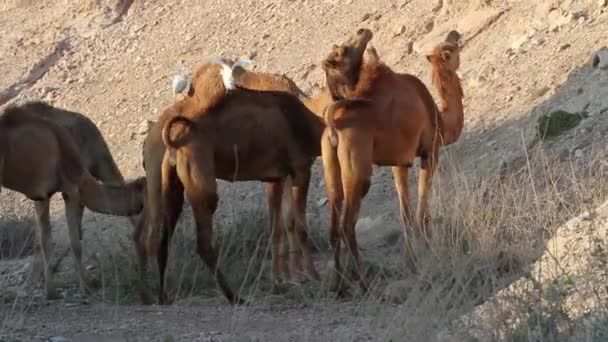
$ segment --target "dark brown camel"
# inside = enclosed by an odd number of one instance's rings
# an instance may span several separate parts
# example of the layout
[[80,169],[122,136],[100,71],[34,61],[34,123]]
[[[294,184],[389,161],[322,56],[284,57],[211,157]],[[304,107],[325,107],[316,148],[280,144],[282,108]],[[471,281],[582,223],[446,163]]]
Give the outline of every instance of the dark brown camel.
[[[166,198],[162,198],[161,183],[161,166],[165,152],[165,147],[161,138],[161,131],[167,120],[177,115],[194,118],[207,111],[227,92],[219,76],[222,66],[214,63],[207,63],[199,68],[195,74],[188,95],[164,111],[160,118],[151,128],[144,142],[144,166],[148,180],[146,209],[134,238],[138,247],[141,282],[143,284],[146,256],[143,238],[144,227],[149,226],[147,243],[150,253],[157,256],[160,274],[160,283],[159,302],[167,302],[164,293],[164,280],[168,251],[168,245],[181,210],[183,198],[179,189],[183,186],[178,181],[174,185],[175,190],[168,193]],[[302,252],[302,246],[310,243],[299,243],[308,240],[306,229],[306,208],[307,186],[303,187],[303,180],[298,179],[298,183],[289,184],[292,180],[288,176],[284,179],[262,179],[267,185],[271,221],[273,261],[273,275],[277,280],[289,279],[302,268],[298,251]],[[295,223],[287,224],[287,236],[294,253],[290,253],[290,262],[288,268],[285,257],[285,243],[280,247],[283,236],[281,213],[281,195],[293,195],[295,210]],[[290,90],[293,83],[260,82],[257,79],[254,85],[265,90],[274,87],[284,88],[278,90]],[[307,275],[315,280],[320,278],[312,262],[312,258],[309,253],[305,260]],[[244,87],[251,87],[240,81],[238,70],[235,69],[235,81]],[[312,143],[319,147],[320,136],[318,141]],[[273,77],[269,74],[263,74],[263,77]],[[316,118],[316,122],[321,125],[320,119]],[[291,199],[282,201],[288,203]],[[170,206],[163,203],[172,203]]]

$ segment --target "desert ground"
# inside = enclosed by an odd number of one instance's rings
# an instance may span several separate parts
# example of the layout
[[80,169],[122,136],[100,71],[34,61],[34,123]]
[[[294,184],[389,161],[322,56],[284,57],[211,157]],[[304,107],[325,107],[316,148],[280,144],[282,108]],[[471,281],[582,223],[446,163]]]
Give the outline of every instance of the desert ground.
[[[0,341],[608,341],[607,237],[608,151],[608,2],[592,0],[373,0],[237,0],[233,1],[157,0],[63,0],[59,1],[5,0],[0,4],[0,109],[35,99],[87,115],[98,125],[122,173],[129,180],[142,175],[142,143],[150,123],[174,100],[170,85],[175,74],[191,74],[198,64],[224,56],[250,58],[253,70],[286,74],[310,95],[326,82],[320,63],[333,45],[362,27],[374,31],[372,42],[382,60],[394,70],[419,76],[438,102],[426,53],[453,28],[463,34],[459,73],[464,91],[465,131],[456,143],[442,150],[430,200],[432,253],[421,249],[418,274],[410,273],[403,264],[399,211],[390,167],[374,167],[371,189],[365,198],[356,230],[367,278],[372,279],[370,292],[338,299],[329,289],[333,260],[328,241],[329,212],[320,159],[315,162],[308,200],[308,223],[316,246],[315,259],[323,280],[276,289],[271,283],[268,219],[264,186],[258,182],[219,182],[219,205],[213,221],[221,268],[250,305],[232,307],[221,295],[195,251],[194,224],[188,204],[172,243],[168,284],[172,305],[141,305],[134,291],[136,280],[135,254],[128,219],[86,212],[83,220],[85,269],[100,285],[86,301],[79,296],[77,278],[71,258],[61,195],[52,200],[55,278],[62,291],[62,300],[46,301],[41,286],[30,279],[36,228],[33,204],[22,195],[3,188],[0,197]],[[149,285],[155,290],[157,273],[152,259]],[[409,179],[416,181],[418,165],[414,165]],[[417,186],[411,185],[410,196],[414,205]],[[549,121],[552,131],[539,134]]]

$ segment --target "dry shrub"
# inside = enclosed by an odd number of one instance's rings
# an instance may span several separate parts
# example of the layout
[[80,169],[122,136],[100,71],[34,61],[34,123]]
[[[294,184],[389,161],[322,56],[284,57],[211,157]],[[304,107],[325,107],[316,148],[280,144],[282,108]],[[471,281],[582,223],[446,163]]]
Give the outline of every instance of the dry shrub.
[[21,258],[32,254],[36,236],[35,234],[36,224],[34,220],[30,218],[26,219],[21,219],[14,217],[4,217],[0,222],[0,259],[6,259]]

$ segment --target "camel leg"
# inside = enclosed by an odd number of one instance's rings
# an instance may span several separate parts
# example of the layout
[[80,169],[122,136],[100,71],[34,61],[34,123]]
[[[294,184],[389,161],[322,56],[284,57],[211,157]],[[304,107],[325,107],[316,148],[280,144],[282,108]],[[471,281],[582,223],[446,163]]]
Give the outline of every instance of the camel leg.
[[217,264],[217,255],[212,246],[212,223],[213,207],[217,201],[217,196],[208,196],[205,200],[201,200],[200,195],[189,192],[188,197],[193,209],[196,223],[197,235],[197,244],[198,254],[208,267],[218,285],[229,302],[233,304],[237,303],[240,304],[244,302],[238,296],[234,294],[227,281]]
[[372,139],[366,139],[365,133],[361,132],[348,132],[348,135],[341,136],[340,143],[338,147],[338,157],[340,161],[344,195],[344,216],[341,228],[342,233],[350,255],[353,266],[353,272],[359,283],[360,288],[367,293],[367,287],[361,266],[355,228],[359,216],[362,199],[369,189],[372,170],[372,144],[367,143]]
[[334,254],[334,260],[335,278],[331,290],[339,293],[343,291],[344,286],[344,282],[340,258],[341,248],[340,222],[344,197],[343,193],[341,175],[341,170],[337,155],[337,151],[331,144],[327,135],[328,134],[324,134],[321,144],[322,150],[322,159],[324,179],[330,210],[330,222],[329,237],[330,245]]
[[294,224],[287,227],[292,230],[288,235],[297,237],[294,244],[290,244],[291,248],[295,248],[290,251],[291,264],[293,272],[292,276],[301,270],[300,256],[300,252],[304,259],[305,266],[307,275],[316,281],[320,281],[320,276],[314,265],[314,260],[312,254],[312,241],[309,234],[309,229],[306,221],[306,206],[308,190],[311,176],[310,165],[301,170],[293,180],[292,193],[294,201],[295,211],[295,217]]
[[418,199],[416,215],[417,226],[425,238],[428,238],[426,230],[426,226],[428,218],[427,214],[428,196],[432,183],[432,178],[435,171],[437,158],[437,153],[435,149],[429,156],[421,158],[421,166],[418,183]]
[[412,239],[414,236],[411,213],[409,203],[408,179],[409,171],[409,166],[396,166],[392,168],[396,190],[398,195],[400,210],[400,220],[402,225],[404,241],[404,251],[408,267],[411,268],[415,265],[413,263],[414,259],[414,253],[412,243]]
[[184,202],[183,192],[184,188],[177,175],[175,168],[170,165],[166,157],[163,162],[161,201],[164,212],[161,238],[157,257],[157,261],[159,270],[159,304],[168,304],[165,287],[166,281],[166,269],[169,252],[169,248],[176,225],[183,208],[183,200]]
[[280,283],[284,281],[288,278],[288,271],[285,258],[282,247],[284,238],[284,227],[281,218],[281,203],[284,181],[266,183],[267,187],[267,195],[268,201],[270,222],[271,240],[272,266],[272,272],[275,283]]
[[143,305],[151,305],[153,301],[146,289],[146,284],[145,279],[147,272],[148,258],[143,234],[146,224],[147,226],[147,213],[148,209],[145,205],[144,208],[140,214],[136,222],[132,237],[133,239],[137,256],[138,279],[137,290],[136,290]]
[[75,267],[79,276],[79,280],[81,296],[85,296],[90,289],[82,259],[82,246],[81,242],[82,232],[82,225],[81,225],[84,207],[80,202],[77,194],[67,194],[63,193],[62,195],[65,203],[65,211],[69,233],[70,243]]
[[203,149],[193,149],[188,157],[184,156],[179,152],[177,156],[177,171],[180,179],[184,185],[188,199],[191,204],[196,224],[197,244],[197,252],[201,258],[209,268],[216,282],[227,299],[233,304],[241,304],[245,302],[238,296],[234,294],[223,274],[217,264],[217,255],[212,245],[212,223],[213,215],[217,207],[218,198],[217,193],[217,185],[214,172],[213,154]]
[[50,211],[49,206],[51,200],[47,199],[42,201],[35,201],[35,208],[39,230],[39,240],[42,257],[45,290],[46,298],[51,300],[60,298],[60,296],[53,284],[51,266],[50,260],[52,252],[52,248],[50,218]]

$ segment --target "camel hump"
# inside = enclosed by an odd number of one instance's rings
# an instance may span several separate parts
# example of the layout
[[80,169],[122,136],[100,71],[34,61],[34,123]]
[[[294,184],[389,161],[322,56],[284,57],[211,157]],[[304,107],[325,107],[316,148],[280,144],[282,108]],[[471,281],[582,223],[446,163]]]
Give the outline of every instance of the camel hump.
[[19,125],[30,125],[39,130],[45,130],[51,133],[59,147],[60,156],[58,156],[59,164],[66,181],[78,184],[81,176],[85,169],[76,143],[67,130],[51,121],[36,115],[30,110],[33,107],[27,106],[12,107],[6,108],[2,117],[2,126],[9,127]]

